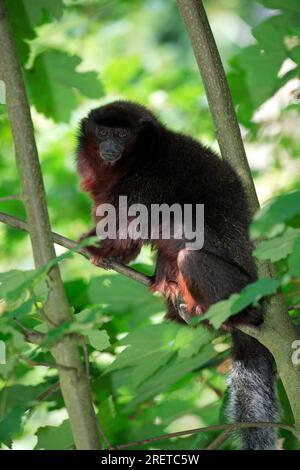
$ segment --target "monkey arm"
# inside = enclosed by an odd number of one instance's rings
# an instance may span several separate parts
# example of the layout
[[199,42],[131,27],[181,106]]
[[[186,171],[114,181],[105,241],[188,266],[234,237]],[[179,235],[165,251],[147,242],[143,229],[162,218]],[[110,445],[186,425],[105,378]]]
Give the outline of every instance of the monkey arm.
[[[107,238],[102,239],[93,246],[89,246],[85,248],[91,256],[92,263],[98,266],[101,265],[105,268],[107,268],[110,260],[117,261],[122,264],[127,264],[138,256],[142,246],[142,240],[134,240],[128,236],[125,240],[120,238],[119,230],[117,230],[116,237],[115,239]],[[96,227],[94,227],[82,235],[79,240],[80,241],[86,238],[97,235]]]

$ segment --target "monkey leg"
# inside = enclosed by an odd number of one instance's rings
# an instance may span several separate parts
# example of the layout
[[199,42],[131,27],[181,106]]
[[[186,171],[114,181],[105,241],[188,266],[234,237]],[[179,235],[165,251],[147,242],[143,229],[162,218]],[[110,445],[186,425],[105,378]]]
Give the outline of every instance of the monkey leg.
[[178,274],[178,268],[177,264],[176,257],[172,258],[160,252],[159,252],[157,257],[156,270],[153,283],[149,289],[153,292],[157,292],[161,293],[164,297],[168,299],[176,306],[176,300],[179,294],[178,284],[177,280]]
[[[184,249],[179,252],[177,261],[179,270],[178,279],[178,284],[180,295],[184,300],[187,310],[191,316],[200,315],[204,313],[211,305],[221,300],[228,298],[231,294],[239,292],[246,286],[249,281],[248,277],[235,266],[223,259],[202,250],[192,250]],[[260,308],[249,308],[237,315],[230,318],[224,325],[224,329],[230,330],[234,326],[242,324],[259,324],[262,319],[262,313]]]
[[170,320],[174,320],[181,323],[188,323],[187,310],[184,301],[180,295],[178,284],[178,274],[177,257],[175,256],[171,257],[161,252],[159,252],[157,260],[155,276],[153,278],[153,282],[150,288],[151,292],[159,292],[165,297],[167,310],[166,314],[166,318]]

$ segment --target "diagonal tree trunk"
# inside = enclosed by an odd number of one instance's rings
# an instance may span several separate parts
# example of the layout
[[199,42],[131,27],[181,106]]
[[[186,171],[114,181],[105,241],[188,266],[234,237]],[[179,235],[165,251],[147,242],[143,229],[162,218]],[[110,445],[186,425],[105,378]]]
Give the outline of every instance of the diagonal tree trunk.
[[[205,88],[211,112],[222,157],[232,165],[242,179],[248,198],[252,214],[259,208],[259,204],[243,144],[237,119],[226,77],[219,54],[207,17],[202,0],[177,0],[178,7],[187,29]],[[265,321],[259,330],[248,327],[241,328],[244,332],[253,336],[271,351],[275,359],[279,374],[286,390],[293,413],[299,440],[300,440],[300,367],[293,363],[291,358],[293,353],[292,345],[298,336],[290,321],[281,294],[272,298],[268,306]],[[260,275],[267,277],[275,274],[273,266],[268,263],[260,262],[258,268]]]
[[[8,115],[13,135],[17,165],[20,176],[34,259],[36,267],[40,267],[55,257],[55,253],[46,203],[44,187],[38,157],[30,111],[20,67],[11,31],[4,0],[0,0],[0,78],[5,82]],[[90,389],[85,376],[79,353],[76,337],[67,336],[52,347],[51,351],[57,363],[63,366],[58,371],[61,389],[69,416],[75,444],[78,449],[100,449],[97,418],[94,411]],[[71,315],[58,266],[51,268],[48,281],[49,289],[49,297],[44,311],[49,319],[50,326],[57,325],[70,320]]]

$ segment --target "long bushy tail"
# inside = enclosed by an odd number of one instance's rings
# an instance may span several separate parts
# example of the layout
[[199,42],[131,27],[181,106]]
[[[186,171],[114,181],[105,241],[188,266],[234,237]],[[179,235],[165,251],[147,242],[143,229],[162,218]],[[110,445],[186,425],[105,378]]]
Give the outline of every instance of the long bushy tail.
[[[276,394],[276,380],[274,359],[268,350],[253,338],[239,331],[234,331],[232,335],[233,337],[233,368],[230,376],[229,385],[229,399],[228,414],[231,422],[276,422],[279,417],[279,411]],[[241,448],[244,450],[267,450],[276,449],[276,441],[277,433],[275,428],[248,428],[237,431],[241,441]]]

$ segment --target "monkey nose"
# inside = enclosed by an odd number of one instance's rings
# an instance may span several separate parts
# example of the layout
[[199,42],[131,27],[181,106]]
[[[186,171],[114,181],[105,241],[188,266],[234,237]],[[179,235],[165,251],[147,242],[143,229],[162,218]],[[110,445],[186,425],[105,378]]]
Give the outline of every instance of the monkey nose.
[[99,147],[100,155],[103,159],[107,161],[112,162],[120,158],[122,152],[122,148],[114,142],[112,141],[105,141],[101,143]]

